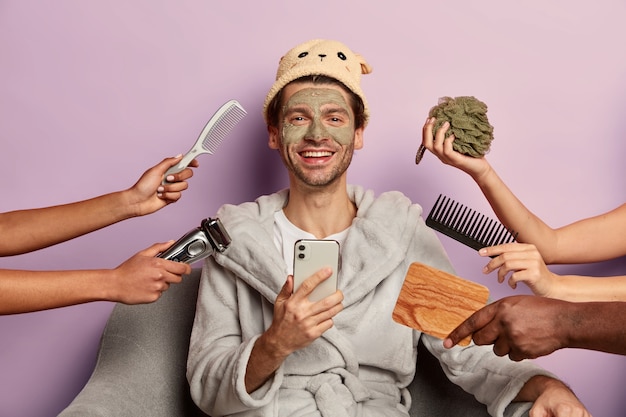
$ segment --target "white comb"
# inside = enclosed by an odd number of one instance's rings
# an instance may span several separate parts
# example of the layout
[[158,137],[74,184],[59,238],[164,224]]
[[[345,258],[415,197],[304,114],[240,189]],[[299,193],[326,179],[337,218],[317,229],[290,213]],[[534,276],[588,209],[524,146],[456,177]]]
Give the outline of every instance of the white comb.
[[[230,100],[220,107],[206,124],[192,148],[187,152],[179,163],[167,170],[164,177],[165,179],[169,175],[177,173],[185,169],[194,158],[203,153],[214,154],[218,146],[235,125],[247,114],[241,105],[235,100]],[[164,179],[163,184],[168,182]]]

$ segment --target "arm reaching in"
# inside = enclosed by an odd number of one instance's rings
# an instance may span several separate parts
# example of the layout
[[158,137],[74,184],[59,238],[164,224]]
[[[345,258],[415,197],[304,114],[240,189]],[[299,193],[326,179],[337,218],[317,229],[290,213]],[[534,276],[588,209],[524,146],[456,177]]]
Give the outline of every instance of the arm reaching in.
[[[190,265],[154,258],[157,254],[167,249],[172,243],[158,244],[138,253],[113,270],[48,271],[0,270],[0,315],[28,312],[66,306],[93,301],[113,301],[131,304],[152,302],[159,298],[162,292],[168,289],[170,284],[180,282],[181,275],[190,273]],[[152,213],[180,199],[182,192],[188,188],[186,180],[194,174],[189,168],[168,177],[169,184],[161,185],[164,174],[171,167],[180,161],[181,156],[166,159],[146,171],[132,187],[126,190],[103,195],[88,200],[57,206],[0,213],[0,256],[16,255],[36,250],[69,240],[129,218]],[[198,163],[194,160],[190,165],[197,168]]]
[[626,302],[598,302],[576,303],[528,295],[520,295],[503,298],[480,309],[451,332],[444,342],[445,347],[450,348],[464,338],[473,334],[473,341],[479,345],[493,344],[494,353],[499,356],[508,355],[510,359],[517,361],[547,355],[561,348],[580,348],[626,355],[626,322],[615,318],[626,316]]
[[534,376],[526,382],[518,394],[514,401],[531,401],[534,403],[528,415],[532,416],[575,417],[592,417],[589,412],[570,389],[561,381],[545,376]]
[[[73,203],[50,207],[14,211],[0,214],[0,256],[8,256],[30,252],[60,243],[102,228],[126,219],[152,213],[180,199],[183,191],[189,188],[186,180],[192,177],[193,171],[189,168],[171,176],[172,184],[160,185],[164,174],[169,168],[179,162],[182,156],[166,159],[146,171],[134,185],[128,189],[99,196],[91,199]],[[198,163],[194,160],[190,166],[197,167]]]
[[445,164],[453,166],[465,172],[473,178],[489,202],[500,221],[509,229],[518,232],[517,241],[534,244],[547,264],[597,262],[626,255],[626,203],[607,213],[576,222],[557,229],[551,228],[535,215],[520,201],[500,178],[485,158],[475,158],[463,155],[453,150],[452,143],[455,139],[453,134],[445,139],[445,133],[448,127],[445,123],[433,136],[434,119],[428,119],[423,128],[423,145],[439,158]]
[[434,119],[428,119],[423,128],[423,145],[433,153],[444,163],[461,169],[473,178],[489,202],[500,221],[509,229],[518,233],[516,240],[530,244],[526,245],[507,244],[481,249],[480,255],[496,257],[483,269],[486,274],[498,269],[498,279],[501,283],[509,273],[509,285],[514,288],[519,281],[525,282],[538,295],[573,301],[626,301],[626,276],[599,278],[587,276],[560,276],[551,272],[545,264],[566,263],[582,263],[602,261],[626,255],[626,203],[605,214],[581,220],[557,229],[551,228],[524,206],[500,178],[484,157],[478,158],[466,156],[453,150],[452,143],[455,139],[453,135],[444,138],[448,125],[444,124],[433,136]]
[[487,274],[497,270],[498,282],[502,283],[508,278],[508,285],[515,290],[518,282],[522,282],[529,286],[535,295],[576,302],[601,301],[626,301],[626,276],[596,277],[573,275],[559,275],[550,271],[544,262],[535,245],[529,244],[511,243],[484,248],[479,251],[480,255],[485,257],[494,256],[482,271]]
[[155,301],[169,288],[170,284],[181,282],[182,275],[191,273],[191,266],[154,257],[171,246],[173,242],[156,244],[136,254],[115,269],[62,271],[36,271],[0,270],[0,314],[12,314],[36,311],[95,301],[111,301],[129,304],[149,303]]

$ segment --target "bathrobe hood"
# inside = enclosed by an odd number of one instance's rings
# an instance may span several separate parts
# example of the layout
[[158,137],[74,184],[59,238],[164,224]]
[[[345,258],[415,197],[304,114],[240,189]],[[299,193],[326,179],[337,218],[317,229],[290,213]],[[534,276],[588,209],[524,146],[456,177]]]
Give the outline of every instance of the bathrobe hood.
[[[441,245],[432,246],[432,238],[426,246],[414,241],[424,235],[414,233],[419,222],[424,226],[421,206],[412,204],[410,200],[400,192],[387,192],[376,198],[373,192],[357,186],[348,186],[349,197],[358,207],[357,216],[342,248],[342,253],[359,255],[355,256],[343,256],[339,276],[339,288],[344,292],[344,307],[356,302],[374,288],[404,261],[410,246],[421,247],[424,252],[438,252],[436,257],[423,252],[424,257],[430,259],[447,258]],[[273,241],[274,213],[282,209],[288,202],[288,190],[283,190],[276,194],[260,197],[257,201],[236,206],[228,205],[221,208],[217,215],[234,238],[227,252],[215,255],[216,261],[233,272],[273,303],[284,284],[287,271],[283,258],[273,245],[267,243]],[[435,265],[452,272],[449,263],[439,262]]]

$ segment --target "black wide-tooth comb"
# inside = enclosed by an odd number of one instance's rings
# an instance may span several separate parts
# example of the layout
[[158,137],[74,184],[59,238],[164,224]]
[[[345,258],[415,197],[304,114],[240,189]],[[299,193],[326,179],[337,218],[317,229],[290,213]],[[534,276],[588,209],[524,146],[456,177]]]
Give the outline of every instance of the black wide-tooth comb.
[[512,242],[516,239],[517,233],[504,227],[501,223],[440,194],[429,214],[426,220],[426,224],[430,227],[476,250],[486,247]]

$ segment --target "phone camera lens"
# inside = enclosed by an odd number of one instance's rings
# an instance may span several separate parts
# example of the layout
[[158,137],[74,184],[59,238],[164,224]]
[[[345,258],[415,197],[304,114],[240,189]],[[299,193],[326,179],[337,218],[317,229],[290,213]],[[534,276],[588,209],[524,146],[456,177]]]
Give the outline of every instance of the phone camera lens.
[[305,245],[302,245],[302,244],[298,246],[299,251],[300,250],[304,250],[305,249]]
[[305,254],[304,253],[300,253],[299,255],[298,253],[298,257],[299,259],[303,259],[305,258]]

